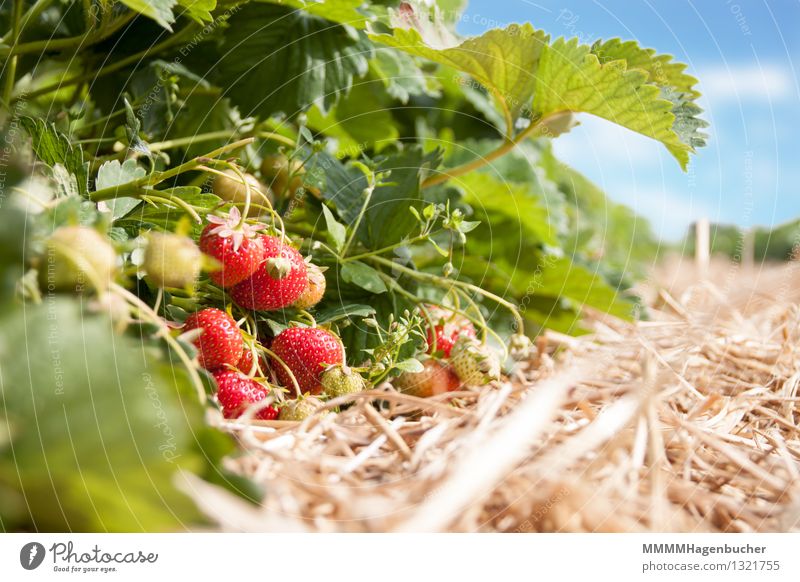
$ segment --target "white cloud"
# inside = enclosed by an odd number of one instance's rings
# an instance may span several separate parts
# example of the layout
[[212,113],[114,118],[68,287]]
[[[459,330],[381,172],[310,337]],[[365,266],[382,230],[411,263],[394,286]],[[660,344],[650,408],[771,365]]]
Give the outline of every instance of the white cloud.
[[773,63],[768,63],[760,66],[755,64],[722,66],[717,66],[698,70],[695,75],[700,81],[698,88],[703,94],[708,103],[712,105],[724,102],[754,101],[775,102],[791,99],[797,92],[791,71],[788,67]]

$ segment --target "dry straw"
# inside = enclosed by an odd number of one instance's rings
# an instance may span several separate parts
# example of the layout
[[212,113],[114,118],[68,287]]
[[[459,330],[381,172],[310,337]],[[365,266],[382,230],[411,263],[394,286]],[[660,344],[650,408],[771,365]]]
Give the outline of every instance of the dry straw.
[[300,423],[221,424],[241,440],[242,454],[229,460],[230,468],[262,484],[266,493],[259,508],[189,476],[184,486],[221,529],[240,531],[724,531],[799,531],[800,523],[800,435],[798,431],[800,371],[800,312],[794,303],[794,264],[745,274],[721,264],[711,264],[716,271],[705,283],[667,281],[672,291],[643,289],[651,308],[648,320],[635,324],[600,315],[589,316],[593,334],[576,339],[549,333],[539,342],[540,354],[524,364],[504,383],[424,400],[400,394],[387,384],[373,391],[329,402],[331,408],[347,401],[353,404],[340,414],[319,415]]

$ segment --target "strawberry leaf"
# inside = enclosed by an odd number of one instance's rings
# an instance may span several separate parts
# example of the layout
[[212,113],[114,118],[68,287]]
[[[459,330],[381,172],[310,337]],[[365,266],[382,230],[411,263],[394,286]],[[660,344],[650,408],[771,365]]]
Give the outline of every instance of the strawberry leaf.
[[175,23],[175,16],[172,10],[177,3],[176,0],[121,0],[122,3],[129,8],[155,21],[165,29],[172,31],[171,24]]
[[[100,190],[122,185],[133,181],[146,175],[146,171],[137,165],[136,161],[132,159],[128,159],[122,164],[117,160],[106,162],[100,167],[95,183],[95,189]],[[140,200],[130,197],[119,197],[105,202],[110,209],[114,220],[123,216],[139,204]]]
[[322,208],[330,240],[338,254],[344,246],[346,237],[346,228],[336,220],[332,213],[323,203]]
[[386,286],[378,271],[369,266],[359,261],[351,261],[343,264],[340,270],[340,276],[346,282],[351,283],[368,291],[376,294],[385,293],[387,290]]
[[348,25],[362,30],[369,21],[375,20],[375,16],[371,13],[369,5],[363,0],[327,0],[323,1],[311,0],[267,0],[274,3],[302,10],[307,13],[335,22]]
[[209,22],[213,20],[211,13],[216,8],[216,0],[177,0],[179,5],[185,8],[190,17],[199,22]]
[[550,211],[528,185],[516,184],[509,182],[502,182],[486,172],[473,172],[455,180],[453,184],[461,187],[464,193],[463,200],[472,206],[474,211],[473,217],[501,233],[504,225],[509,225],[529,242],[537,242],[553,246],[558,244],[555,226],[558,221],[551,218]]
[[504,29],[491,30],[478,37],[470,38],[455,46],[434,48],[426,43],[419,31],[413,28],[394,28],[392,34],[373,34],[369,37],[375,41],[433,61],[468,74],[487,89],[492,95],[498,108],[503,112],[509,133],[513,128],[513,123],[529,105],[536,89],[536,78],[540,55],[547,45],[549,37],[544,31],[535,30],[530,24],[518,25],[514,24]]
[[[554,137],[572,127],[571,113],[587,113],[601,117],[661,142],[686,170],[689,154],[705,143],[706,136],[699,131],[708,124],[697,117],[701,111],[694,101],[698,94],[694,89],[695,79],[685,74],[683,65],[672,62],[672,57],[659,55],[634,43],[615,40],[596,43],[592,46],[579,44],[578,39],[567,40],[560,38],[550,43],[548,36],[527,24],[492,30],[459,43],[445,35],[436,33],[438,25],[414,19],[411,26],[400,19],[400,27],[392,29],[391,34],[370,34],[373,40],[433,61],[467,74],[490,93],[505,122],[507,139],[511,139],[521,117],[530,118],[540,135]],[[488,119],[497,121],[491,114]]]
[[347,96],[343,97],[327,115],[323,115],[317,108],[312,108],[308,114],[308,127],[338,140],[338,155],[356,157],[364,150],[373,147],[377,151],[397,139],[398,131],[394,124],[388,97],[384,94],[382,82],[374,80],[364,80],[355,85]]
[[318,310],[314,316],[318,324],[331,323],[347,319],[350,320],[357,318],[367,317],[375,314],[375,308],[369,305],[357,304],[343,304]]
[[[10,444],[0,444],[0,490],[28,500],[24,510],[15,512],[13,505],[0,504],[0,517],[6,529],[31,528],[52,531],[164,531],[203,521],[194,504],[174,487],[174,480],[181,469],[199,470],[232,450],[230,440],[207,434],[213,429],[204,426],[204,409],[181,366],[172,366],[166,355],[134,337],[116,335],[108,317],[83,311],[77,299],[55,298],[46,306],[28,305],[3,317],[0,327],[0,384],[3,388],[0,421],[13,427]],[[210,446],[202,454],[197,443],[210,439]],[[19,337],[26,337],[25,349],[19,350]]]
[[691,141],[685,142],[675,130],[676,117],[673,111],[673,103],[663,97],[664,93],[658,85],[648,83],[649,73],[640,69],[629,69],[624,59],[602,63],[588,45],[580,45],[577,39],[568,40],[558,39],[543,52],[537,75],[537,88],[533,103],[534,114],[539,118],[565,111],[590,113],[662,142],[685,170],[687,165],[689,153],[695,151]]
[[639,69],[649,73],[648,81],[661,87],[670,87],[676,91],[687,94],[693,98],[699,97],[700,93],[693,88],[699,81],[694,77],[685,73],[687,65],[673,61],[673,57],[669,55],[658,55],[654,49],[640,47],[636,41],[623,41],[618,38],[607,40],[598,40],[591,47],[592,54],[596,55],[600,63],[607,63],[612,61],[625,60],[628,69]]
[[85,196],[88,192],[88,183],[89,163],[85,162],[83,152],[79,145],[73,145],[67,136],[58,131],[53,123],[49,123],[43,119],[24,116],[20,118],[20,122],[31,137],[33,151],[40,160],[49,166],[53,167],[60,164],[69,172],[75,176],[79,193]]
[[346,25],[334,24],[327,20],[285,7],[256,2],[244,6],[229,19],[229,28],[222,44],[223,59],[219,64],[221,85],[227,88],[227,95],[239,107],[243,115],[259,115],[265,117],[280,112],[293,117],[315,104],[324,115],[351,86],[354,78],[363,76],[368,71],[368,61],[372,54],[371,46],[363,34]]
[[441,162],[441,152],[438,150],[425,154],[421,148],[416,147],[386,158],[379,165],[379,172],[389,172],[388,183],[375,188],[360,225],[358,235],[360,240],[371,250],[394,244],[408,237],[417,225],[417,220],[409,210],[411,206],[421,212],[425,203],[420,184]]

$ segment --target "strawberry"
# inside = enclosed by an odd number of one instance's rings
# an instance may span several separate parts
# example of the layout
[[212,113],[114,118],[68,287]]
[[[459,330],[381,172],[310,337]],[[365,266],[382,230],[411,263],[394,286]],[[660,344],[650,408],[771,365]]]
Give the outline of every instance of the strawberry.
[[329,368],[322,374],[321,383],[323,388],[324,394],[332,398],[363,391],[366,387],[366,383],[362,376],[345,365],[337,365]]
[[312,397],[300,397],[296,399],[284,402],[280,410],[279,419],[287,421],[301,421],[310,416],[323,406],[322,402],[316,398]]
[[201,266],[202,254],[199,249],[189,237],[168,233],[151,232],[147,234],[148,244],[145,251],[143,267],[150,279],[159,287],[166,287],[181,288],[193,285],[199,274]]
[[[231,169],[223,171],[223,175],[216,175],[212,185],[213,193],[225,201],[241,204],[246,203],[247,188],[238,173]],[[244,173],[244,180],[250,188],[250,194],[251,204],[262,206],[270,206],[274,200],[270,189],[261,184],[252,174]],[[261,213],[254,208],[248,214],[253,217]]]
[[445,358],[449,358],[455,342],[462,336],[476,338],[475,328],[469,320],[464,317],[449,310],[432,305],[428,310],[432,320],[432,326],[426,330],[428,348],[427,353],[441,352]]
[[[264,399],[269,395],[269,391],[259,383],[238,371],[230,370],[220,370],[213,374],[218,387],[217,396],[225,418],[237,418],[242,415],[249,406]],[[270,405],[256,412],[255,418],[262,420],[275,420],[280,412],[274,407]]]
[[186,320],[184,330],[202,329],[201,333],[194,343],[198,350],[198,358],[200,365],[209,370],[215,370],[227,365],[236,366],[242,358],[243,352],[243,341],[241,333],[234,320],[225,312],[215,308],[208,308],[192,314]]
[[244,308],[259,311],[277,310],[288,306],[297,300],[303,292],[307,283],[307,268],[302,256],[297,250],[283,243],[279,237],[263,235],[261,239],[265,250],[265,260],[249,278],[231,288],[231,296],[237,304]]
[[[343,363],[344,357],[344,351],[340,340],[332,332],[318,328],[311,328],[293,327],[283,331],[274,339],[271,348],[274,354],[288,366],[297,381],[302,393],[311,393],[318,394],[322,389],[321,378],[326,367]],[[273,366],[280,384],[291,389],[293,385],[290,375],[280,362],[276,361]]]
[[263,240],[255,234],[263,225],[250,225],[241,222],[241,214],[235,206],[226,217],[220,217],[208,215],[209,224],[204,229],[199,242],[200,250],[219,262],[223,267],[219,270],[211,273],[210,278],[213,282],[222,287],[230,287],[250,277],[265,259]]
[[66,226],[56,229],[46,243],[46,248],[39,274],[40,284],[44,290],[53,291],[58,290],[81,291],[88,286],[99,291],[105,290],[113,280],[117,272],[116,262],[117,258],[115,251],[106,238],[93,229],[82,226]]
[[425,398],[457,390],[460,384],[458,378],[450,367],[438,360],[428,359],[423,364],[423,370],[419,372],[405,372],[394,380],[394,387],[402,392]]
[[264,157],[261,166],[261,173],[265,180],[269,180],[271,189],[281,197],[291,198],[295,193],[303,184],[303,176],[305,172],[301,162],[295,159],[289,160],[284,154],[271,154]]
[[482,385],[499,378],[500,374],[500,363],[496,354],[487,346],[472,338],[462,337],[456,343],[453,348],[450,363],[461,382],[467,386],[473,386]]
[[[254,358],[253,355],[253,351],[247,346],[245,345],[242,356],[236,366],[236,368],[245,373],[250,374],[253,367]],[[260,371],[258,369],[254,371],[256,375],[263,376],[268,375],[268,368],[265,360],[263,356],[259,356],[258,360]]]
[[300,309],[307,309],[315,305],[321,301],[326,289],[326,280],[324,274],[324,269],[311,263],[307,263],[307,282],[304,290],[298,299],[294,302],[293,307]]

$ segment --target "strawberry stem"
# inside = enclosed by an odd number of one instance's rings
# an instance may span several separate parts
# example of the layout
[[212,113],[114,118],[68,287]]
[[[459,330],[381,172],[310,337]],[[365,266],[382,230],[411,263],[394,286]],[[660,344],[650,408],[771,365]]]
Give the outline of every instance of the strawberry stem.
[[296,378],[292,371],[286,363],[272,351],[259,343],[259,348],[273,359],[279,363],[289,375],[291,379],[296,396],[297,395],[303,394],[300,388]]
[[474,285],[465,282],[447,278],[420,271],[415,270],[400,264],[378,256],[369,257],[369,260],[399,271],[413,278],[429,281],[441,287],[449,288],[458,287],[482,295],[487,298],[504,307],[510,312],[515,321],[516,326],[516,332],[521,333],[524,329],[524,321],[516,307],[510,302],[495,294]]

